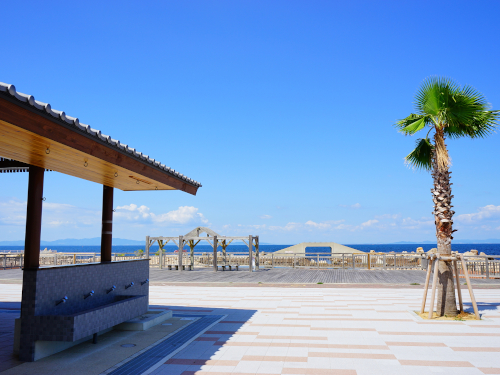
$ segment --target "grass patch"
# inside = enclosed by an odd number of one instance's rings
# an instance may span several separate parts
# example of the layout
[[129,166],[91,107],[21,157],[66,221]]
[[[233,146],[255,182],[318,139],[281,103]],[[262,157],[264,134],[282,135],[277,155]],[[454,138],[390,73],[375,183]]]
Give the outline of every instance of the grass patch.
[[410,285],[420,285],[422,284],[416,283],[410,283]]
[[323,284],[323,282],[319,282],[316,284]]

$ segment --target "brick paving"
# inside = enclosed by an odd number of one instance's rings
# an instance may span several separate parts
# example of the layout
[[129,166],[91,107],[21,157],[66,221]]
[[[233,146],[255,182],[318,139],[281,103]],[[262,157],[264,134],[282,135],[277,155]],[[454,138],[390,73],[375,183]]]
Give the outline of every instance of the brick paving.
[[[475,289],[475,295],[484,320],[479,322],[471,321],[421,321],[407,311],[419,309],[422,290],[409,288],[386,288],[381,283],[370,288],[333,288],[322,285],[318,290],[290,287],[261,287],[231,288],[204,285],[199,281],[191,286],[170,286],[150,285],[150,304],[181,314],[208,315],[227,315],[224,319],[206,331],[173,356],[164,359],[152,373],[173,375],[286,374],[345,374],[349,375],[390,374],[418,375],[434,373],[466,375],[483,374],[500,374],[500,289]],[[12,355],[13,321],[17,314],[10,312],[18,308],[21,295],[21,284],[0,284],[0,339],[5,338],[0,347],[0,370],[20,364]],[[464,291],[464,302],[467,309],[472,310],[468,294]],[[169,274],[182,272],[157,270]],[[55,368],[53,374],[61,373]]]

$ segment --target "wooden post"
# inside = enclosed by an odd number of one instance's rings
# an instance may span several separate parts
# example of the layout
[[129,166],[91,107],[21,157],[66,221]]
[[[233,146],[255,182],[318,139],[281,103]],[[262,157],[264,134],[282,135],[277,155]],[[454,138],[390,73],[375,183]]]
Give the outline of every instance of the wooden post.
[[461,312],[463,312],[463,302],[462,298],[460,282],[458,270],[457,260],[455,259],[453,262],[457,287],[457,292],[459,300],[460,313]]
[[260,262],[259,244],[259,236],[255,236],[255,240],[256,258],[255,262],[256,264],[256,270],[259,270]]
[[367,259],[368,267],[367,265],[369,271],[371,268],[371,263],[370,254],[367,254]]
[[103,185],[102,219],[101,244],[101,263],[111,262],[112,260],[111,256],[112,250],[112,237],[113,203],[113,196],[114,188]]
[[436,257],[435,265],[434,269],[433,282],[431,296],[431,300],[430,304],[429,311],[428,319],[432,319],[434,307],[435,297],[437,286],[438,272],[439,272],[438,268],[439,262],[439,257]]
[[179,236],[178,253],[178,263],[179,271],[182,271],[183,269],[183,253],[184,243],[183,236]]
[[73,256],[73,264],[76,264],[76,253],[74,253]]
[[383,264],[384,262],[383,269],[386,270],[387,268],[387,263],[386,254],[384,254],[383,257]]
[[146,259],[149,259],[150,240],[150,236],[146,236],[145,253]]
[[429,282],[432,269],[432,265],[433,261],[434,260],[430,259],[428,264],[428,268],[426,278],[424,289],[424,292],[422,300],[421,313],[423,314],[425,310],[425,307],[428,290]]
[[351,256],[352,257],[353,269],[355,269],[356,268],[355,263],[355,256],[353,252]]
[[26,227],[25,239],[24,264],[24,269],[39,269],[40,251],[41,230],[42,218],[43,188],[44,180],[44,169],[36,166],[30,166],[29,169],[28,195],[27,204]]
[[159,248],[159,269],[162,269],[163,265],[163,240],[158,240]]
[[250,235],[248,240],[249,240],[248,244],[249,248],[249,271],[252,272],[253,254],[253,237],[254,236]]
[[345,255],[346,254],[342,253],[342,270],[344,270],[345,266]]
[[317,254],[317,269],[321,268],[319,266],[319,254]]
[[486,275],[486,279],[490,279],[489,264],[489,262],[488,257],[485,257],[485,261]]
[[397,262],[396,254],[394,254],[394,270],[396,270],[396,260]]
[[466,279],[467,285],[471,299],[471,300],[476,318],[476,319],[480,320],[480,317],[475,299],[472,289],[468,272],[464,259],[463,255],[461,253],[460,256],[462,263],[462,267],[464,270],[465,277]]
[[217,236],[214,236],[213,239],[213,265],[214,271],[218,271],[217,260],[217,253],[218,241]]
[[272,258],[272,267],[270,268],[274,268],[274,253],[271,254]]

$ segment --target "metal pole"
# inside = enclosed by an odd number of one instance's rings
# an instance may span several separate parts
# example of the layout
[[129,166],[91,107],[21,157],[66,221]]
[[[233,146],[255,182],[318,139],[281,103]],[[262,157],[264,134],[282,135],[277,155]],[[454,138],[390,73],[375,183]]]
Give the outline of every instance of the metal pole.
[[27,205],[26,226],[24,259],[25,269],[39,269],[41,228],[42,218],[43,189],[44,179],[44,168],[30,165],[29,171],[28,194]]
[[253,254],[253,237],[251,234],[249,237],[248,247],[249,245],[249,271],[252,272]]
[[218,271],[217,260],[217,253],[218,241],[217,236],[214,236],[213,239],[213,265],[214,271]]

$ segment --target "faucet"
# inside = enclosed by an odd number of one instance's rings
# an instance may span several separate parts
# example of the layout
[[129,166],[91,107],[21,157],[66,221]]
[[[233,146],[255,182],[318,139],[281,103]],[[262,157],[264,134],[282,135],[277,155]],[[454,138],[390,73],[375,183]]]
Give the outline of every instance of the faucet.
[[92,297],[94,293],[94,290],[91,291],[91,292],[84,296],[84,299],[87,299],[88,297]]
[[116,289],[116,286],[114,285],[110,288],[112,289],[107,290],[107,294],[111,293],[112,292]]
[[124,288],[127,289],[133,286],[134,284],[134,282],[132,282],[127,286]]
[[149,279],[144,280],[146,281],[141,282],[141,285],[147,284],[149,281]]
[[65,303],[68,299],[68,297],[66,296],[64,297],[60,300],[56,302],[56,306],[62,303]]

